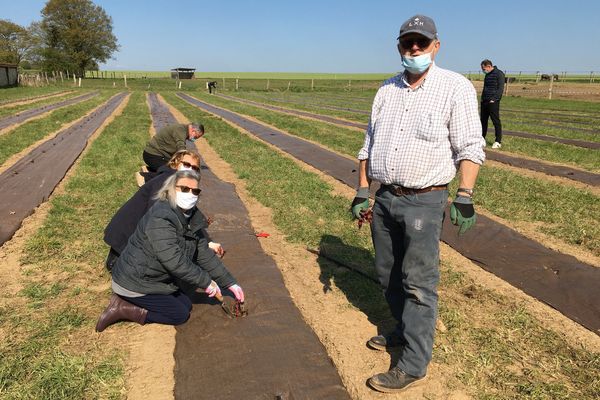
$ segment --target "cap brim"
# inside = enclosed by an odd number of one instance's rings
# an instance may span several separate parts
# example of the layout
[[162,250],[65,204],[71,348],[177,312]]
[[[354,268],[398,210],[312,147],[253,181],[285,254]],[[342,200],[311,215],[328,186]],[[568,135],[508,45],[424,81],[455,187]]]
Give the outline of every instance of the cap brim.
[[412,29],[414,30],[408,30],[399,35],[397,39],[399,39],[404,36],[411,33],[416,33],[428,38],[429,39],[435,39],[437,35],[429,32],[425,32],[420,30]]

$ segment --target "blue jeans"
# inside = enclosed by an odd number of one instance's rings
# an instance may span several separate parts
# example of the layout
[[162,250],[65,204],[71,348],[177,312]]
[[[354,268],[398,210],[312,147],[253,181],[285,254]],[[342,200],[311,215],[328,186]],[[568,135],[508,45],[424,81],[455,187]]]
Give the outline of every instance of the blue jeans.
[[120,296],[125,300],[148,311],[146,319],[146,323],[156,323],[170,325],[178,325],[182,324],[188,320],[192,309],[192,303],[188,296],[180,291],[168,295],[154,294],[149,294],[139,297],[132,297]]
[[439,244],[444,213],[448,197],[448,190],[432,191],[420,194],[397,196],[382,187],[376,194],[371,227],[373,244],[375,249],[375,267],[392,314],[398,323],[397,331],[406,342],[397,366],[408,374],[419,377],[424,376],[431,360],[437,313],[437,287],[439,280]]

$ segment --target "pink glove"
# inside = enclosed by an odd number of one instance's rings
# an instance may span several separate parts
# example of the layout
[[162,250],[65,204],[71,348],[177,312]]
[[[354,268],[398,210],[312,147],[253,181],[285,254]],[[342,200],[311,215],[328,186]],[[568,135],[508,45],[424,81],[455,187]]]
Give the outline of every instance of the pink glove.
[[211,281],[210,285],[205,289],[204,288],[204,292],[209,296],[207,297],[213,297],[217,295],[217,292],[220,296],[221,294],[221,290],[215,281]]
[[234,294],[234,295],[237,301],[244,302],[245,298],[244,293],[242,289],[239,285],[235,284],[227,288]]

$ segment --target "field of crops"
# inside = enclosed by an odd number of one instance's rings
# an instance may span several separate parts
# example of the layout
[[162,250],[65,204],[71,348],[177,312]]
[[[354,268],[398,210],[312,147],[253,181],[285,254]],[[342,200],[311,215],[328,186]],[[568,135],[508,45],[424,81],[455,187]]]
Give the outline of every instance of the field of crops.
[[[198,73],[196,79],[177,82],[158,72],[127,71],[127,87],[121,74],[83,80],[81,88],[66,82],[46,87],[1,89],[0,94],[0,202],[3,222],[0,231],[0,271],[4,284],[0,303],[0,398],[168,398],[184,392],[185,381],[202,382],[202,371],[181,373],[182,353],[194,357],[203,345],[189,346],[192,329],[167,329],[123,323],[96,334],[94,326],[110,295],[110,276],[103,265],[108,248],[102,240],[104,228],[114,213],[137,189],[134,175],[142,164],[141,153],[158,120],[146,96],[154,92],[172,120],[202,122],[207,134],[196,143],[205,163],[218,181],[229,182],[245,206],[252,229],[271,234],[260,241],[261,250],[275,262],[293,302],[326,351],[351,399],[379,399],[364,383],[369,376],[387,369],[395,354],[375,353],[364,346],[367,338],[394,324],[373,271],[374,254],[368,226],[358,230],[348,211],[357,185],[351,172],[363,140],[373,97],[385,74],[254,74]],[[441,255],[440,312],[429,384],[410,390],[414,399],[596,399],[600,397],[600,310],[596,294],[600,264],[600,96],[586,95],[587,100],[547,99],[547,92],[537,98],[510,94],[502,99],[502,120],[505,131],[502,150],[490,150],[493,133],[488,134],[487,161],[479,175],[475,205],[481,218],[475,235],[461,240],[445,226]],[[216,306],[197,304],[187,325],[202,330],[202,314],[215,312]],[[241,283],[255,305],[265,301],[265,294]],[[143,351],[146,343],[172,343],[170,347]],[[223,262],[243,262],[243,256],[231,251]],[[217,81],[217,94],[209,94],[204,85],[211,80]],[[225,374],[218,384],[227,389],[227,364],[216,371]],[[214,329],[229,332],[232,322],[225,320]],[[228,360],[234,349],[223,349],[222,360]],[[226,249],[237,248],[224,237],[221,242]],[[252,337],[247,338],[248,349],[252,349]],[[253,366],[244,364],[251,377]],[[203,340],[212,340],[203,330]]]

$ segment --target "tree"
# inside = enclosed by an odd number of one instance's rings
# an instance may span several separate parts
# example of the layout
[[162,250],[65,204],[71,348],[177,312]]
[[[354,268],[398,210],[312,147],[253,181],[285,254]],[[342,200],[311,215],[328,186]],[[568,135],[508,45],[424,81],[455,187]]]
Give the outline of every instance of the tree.
[[78,76],[83,77],[86,70],[97,68],[99,63],[107,61],[118,48],[117,39],[112,32],[112,18],[108,16],[102,7],[96,5],[89,0],[49,0],[41,12],[43,17],[40,27],[43,32],[43,47],[42,51],[43,61],[43,68],[48,71],[57,70],[71,70]]
[[20,64],[27,56],[33,45],[32,39],[29,30],[8,20],[0,19],[0,62],[15,64]]

